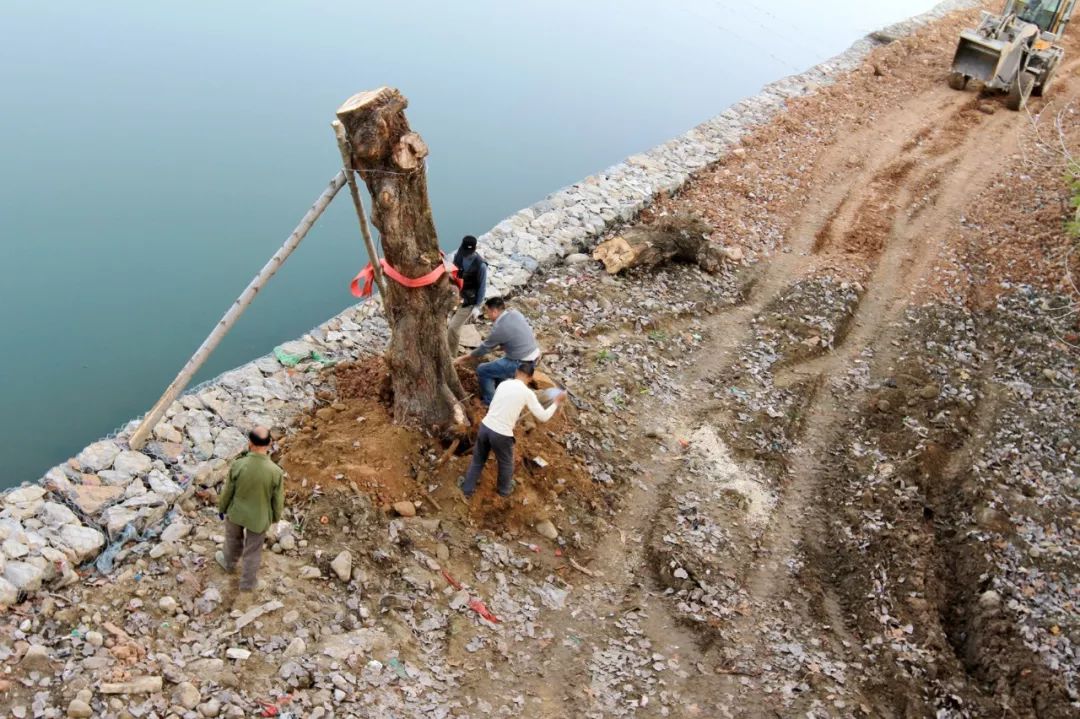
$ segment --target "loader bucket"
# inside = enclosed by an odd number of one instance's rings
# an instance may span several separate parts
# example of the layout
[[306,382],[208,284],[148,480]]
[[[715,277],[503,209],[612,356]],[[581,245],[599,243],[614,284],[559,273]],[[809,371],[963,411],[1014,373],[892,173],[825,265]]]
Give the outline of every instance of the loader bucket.
[[1007,45],[999,41],[986,39],[973,32],[965,31],[961,35],[952,66],[953,71],[981,81],[985,83],[989,83],[1000,74],[999,70],[1003,57],[1003,51]]

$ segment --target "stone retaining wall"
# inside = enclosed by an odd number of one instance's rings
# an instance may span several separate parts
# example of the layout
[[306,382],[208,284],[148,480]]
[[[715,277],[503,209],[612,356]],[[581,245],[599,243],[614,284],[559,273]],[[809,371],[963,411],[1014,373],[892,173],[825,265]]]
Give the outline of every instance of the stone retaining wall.
[[[228,462],[247,447],[243,429],[259,423],[284,428],[315,404],[315,394],[327,380],[318,376],[319,361],[309,360],[290,370],[270,355],[241,366],[188,393],[172,405],[144,452],[130,451],[126,440],[138,423],[131,422],[114,437],[89,445],[71,460],[48,471],[42,480],[0,494],[0,607],[11,604],[45,587],[54,588],[80,581],[74,568],[96,559],[103,568],[129,553],[163,555],[170,543],[183,540],[189,528],[175,508],[201,487],[215,487],[223,478]],[[558,191],[510,217],[478,239],[491,268],[489,285],[493,294],[509,294],[527,283],[535,271],[588,247],[608,231],[635,218],[659,192],[672,192],[683,186],[695,172],[716,161],[738,145],[744,136],[782,111],[788,99],[810,93],[860,65],[873,46],[909,34],[949,12],[978,4],[972,0],[951,0],[924,14],[858,41],[848,51],[799,75],[782,79],[681,136]],[[285,347],[290,354],[309,356],[313,351],[332,360],[350,360],[382,350],[390,335],[376,300],[350,308]]]

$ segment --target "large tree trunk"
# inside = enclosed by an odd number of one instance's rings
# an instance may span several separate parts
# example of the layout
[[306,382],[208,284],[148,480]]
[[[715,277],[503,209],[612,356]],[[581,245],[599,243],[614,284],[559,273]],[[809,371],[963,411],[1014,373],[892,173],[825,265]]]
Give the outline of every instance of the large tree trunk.
[[[418,278],[437,268],[442,261],[427,192],[424,160],[429,150],[420,136],[411,131],[404,113],[408,101],[395,89],[384,88],[354,95],[337,110],[337,117],[344,126],[354,169],[360,174],[373,198],[372,221],[379,231],[386,260],[406,277]],[[393,335],[386,356],[394,394],[394,417],[397,422],[420,425],[433,430],[467,423],[459,398],[465,396],[452,364],[451,351],[447,344],[446,319],[455,297],[446,274],[433,284],[412,290],[386,277],[387,291],[383,301]]]

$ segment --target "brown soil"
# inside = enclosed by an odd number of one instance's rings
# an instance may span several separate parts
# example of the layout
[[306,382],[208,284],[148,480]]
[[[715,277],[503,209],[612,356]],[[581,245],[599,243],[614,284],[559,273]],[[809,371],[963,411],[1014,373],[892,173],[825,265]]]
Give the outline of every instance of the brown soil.
[[[405,500],[421,503],[424,512],[461,511],[480,526],[517,531],[562,513],[564,503],[593,508],[599,496],[577,459],[567,454],[565,436],[574,414],[572,407],[542,425],[526,415],[519,424],[515,454],[515,495],[507,500],[495,493],[495,457],[489,459],[472,502],[466,508],[456,487],[457,478],[463,475],[471,458],[467,446],[452,452],[448,442],[393,423],[388,394],[387,370],[381,358],[373,357],[360,362],[333,368],[337,393],[330,404],[315,409],[283,446],[279,460],[290,476],[291,499],[302,502],[314,493],[358,491],[368,496],[374,505],[388,511],[393,503]],[[462,370],[461,377],[467,392],[476,392],[475,373]],[[483,417],[482,404],[472,403],[476,424]]]

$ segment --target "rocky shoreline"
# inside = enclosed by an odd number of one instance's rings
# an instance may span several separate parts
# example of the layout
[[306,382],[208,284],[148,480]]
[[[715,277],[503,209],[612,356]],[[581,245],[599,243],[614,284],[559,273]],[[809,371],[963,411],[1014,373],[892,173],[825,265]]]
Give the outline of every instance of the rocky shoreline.
[[[261,423],[283,430],[315,405],[327,379],[315,371],[327,361],[348,361],[380,351],[390,335],[376,300],[347,309],[298,340],[282,345],[281,359],[270,354],[226,373],[184,395],[168,411],[144,452],[130,451],[126,441],[136,423],[129,423],[115,435],[86,447],[71,460],[49,470],[40,480],[0,494],[0,606],[8,606],[39,592],[80,582],[78,568],[94,563],[104,573],[130,553],[166,553],[170,544],[184,539],[190,527],[181,521],[171,522],[176,506],[201,489],[219,484],[229,461],[247,447],[242,428]],[[686,184],[693,174],[736,150],[744,136],[782,112],[788,99],[809,94],[858,66],[875,46],[909,34],[952,11],[976,5],[970,0],[947,0],[928,12],[857,41],[848,51],[801,74],[780,80],[681,136],[558,191],[501,222],[479,240],[491,267],[491,290],[505,296],[526,285],[537,268],[584,259],[580,253],[605,234],[636,217],[661,193],[672,193]]]

